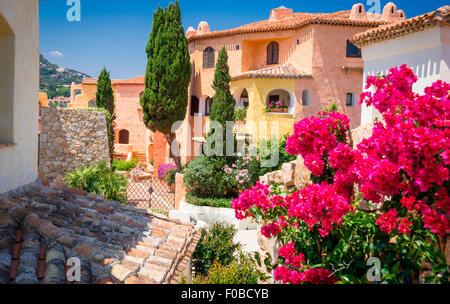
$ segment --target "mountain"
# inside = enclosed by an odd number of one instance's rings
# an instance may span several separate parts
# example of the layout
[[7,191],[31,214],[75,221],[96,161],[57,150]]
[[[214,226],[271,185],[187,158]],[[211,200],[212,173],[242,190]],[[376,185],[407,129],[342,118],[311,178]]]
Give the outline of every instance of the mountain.
[[85,77],[90,78],[90,76],[86,74],[70,69],[65,68],[57,65],[50,62],[40,53],[40,90],[47,93],[50,99],[57,96],[68,97],[70,96],[70,84],[73,82],[80,83]]

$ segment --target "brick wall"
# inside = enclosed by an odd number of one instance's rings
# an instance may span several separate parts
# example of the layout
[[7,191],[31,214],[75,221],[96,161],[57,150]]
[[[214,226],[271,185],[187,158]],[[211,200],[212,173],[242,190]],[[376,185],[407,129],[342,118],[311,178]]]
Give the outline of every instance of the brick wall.
[[105,115],[100,112],[82,110],[66,109],[57,109],[49,107],[43,107],[41,110],[41,128],[39,158],[39,163],[40,175],[45,179],[52,182],[60,183],[65,175],[70,172],[81,166],[89,164],[95,164],[101,161],[110,161]]

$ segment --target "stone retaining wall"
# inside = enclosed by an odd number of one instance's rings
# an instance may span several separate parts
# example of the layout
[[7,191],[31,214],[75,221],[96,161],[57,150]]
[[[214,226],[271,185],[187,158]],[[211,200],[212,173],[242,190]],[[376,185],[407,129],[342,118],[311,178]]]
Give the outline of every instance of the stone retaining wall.
[[66,109],[60,109],[48,107],[41,108],[41,127],[39,157],[39,166],[40,174],[43,179],[51,182],[60,183],[65,174],[81,166],[89,164],[95,164],[101,161],[110,161],[105,114],[99,112],[82,110]]

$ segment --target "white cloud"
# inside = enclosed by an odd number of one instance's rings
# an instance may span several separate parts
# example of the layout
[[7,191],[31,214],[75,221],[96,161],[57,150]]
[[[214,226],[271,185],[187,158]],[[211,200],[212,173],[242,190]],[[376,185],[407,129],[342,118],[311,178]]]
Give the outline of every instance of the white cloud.
[[61,52],[54,50],[56,51],[50,51],[49,54],[54,57],[64,57],[64,54]]

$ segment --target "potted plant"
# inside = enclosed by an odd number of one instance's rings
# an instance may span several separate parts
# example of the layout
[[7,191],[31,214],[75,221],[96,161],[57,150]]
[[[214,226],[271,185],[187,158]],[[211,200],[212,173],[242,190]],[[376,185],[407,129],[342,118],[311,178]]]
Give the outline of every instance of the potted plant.
[[237,121],[241,121],[245,123],[246,121],[247,112],[247,108],[243,107],[239,107],[234,110],[235,116],[235,120]]
[[288,109],[288,105],[285,104],[283,100],[283,102],[277,101],[271,101],[267,107],[266,108],[266,112],[272,112],[283,113],[287,113]]

